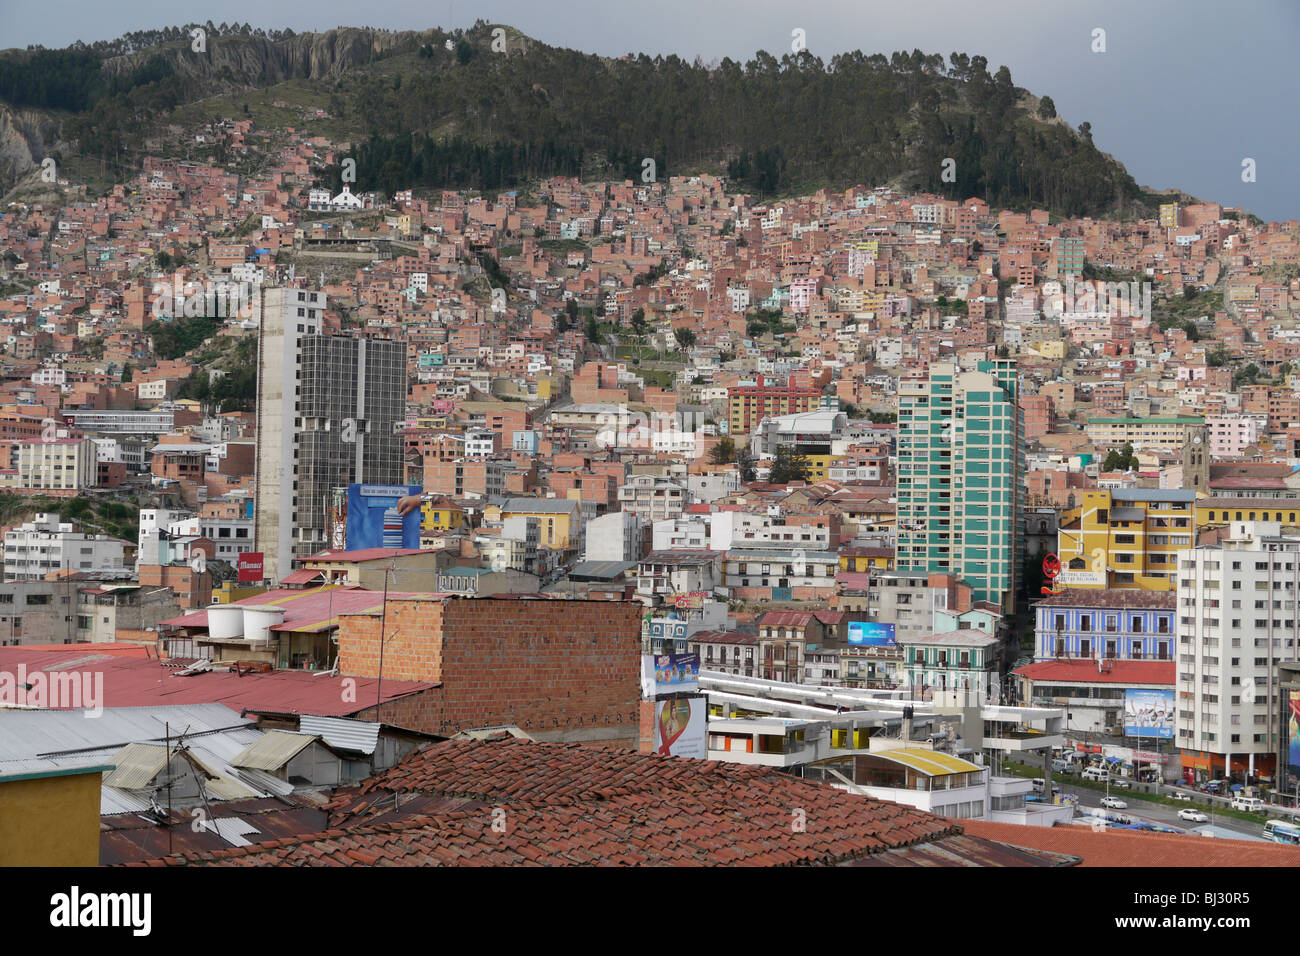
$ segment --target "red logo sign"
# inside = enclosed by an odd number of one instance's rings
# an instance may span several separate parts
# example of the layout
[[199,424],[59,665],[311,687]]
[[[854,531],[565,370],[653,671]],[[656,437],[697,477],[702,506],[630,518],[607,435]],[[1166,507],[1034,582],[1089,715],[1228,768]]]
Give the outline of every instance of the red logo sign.
[[260,583],[263,579],[263,552],[247,552],[237,555],[238,583]]
[[1055,588],[1055,578],[1060,574],[1061,568],[1060,560],[1056,554],[1050,553],[1043,558],[1042,567],[1043,574],[1048,583],[1040,589],[1043,595],[1053,595],[1062,593],[1062,590]]

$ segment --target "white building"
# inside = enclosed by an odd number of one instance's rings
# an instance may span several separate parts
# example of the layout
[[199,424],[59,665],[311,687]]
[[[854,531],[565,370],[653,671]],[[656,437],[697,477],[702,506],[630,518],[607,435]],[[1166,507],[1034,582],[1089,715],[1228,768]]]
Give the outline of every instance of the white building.
[[104,535],[88,535],[74,530],[74,524],[60,522],[56,514],[39,513],[35,519],[5,533],[4,546],[4,572],[6,580],[38,580],[55,571],[122,571],[125,546],[121,540]]
[[584,561],[619,561],[626,562],[637,561],[641,554],[642,521],[635,513],[625,511],[610,513],[588,520],[585,526],[585,536]]
[[1181,553],[1177,583],[1176,745],[1212,756],[1231,768],[1233,757],[1253,776],[1257,759],[1277,753],[1280,736],[1289,732],[1280,719],[1277,662],[1296,660],[1300,618],[1297,608],[1300,589],[1300,537],[1282,537],[1280,522],[1233,522],[1220,547],[1200,547]]

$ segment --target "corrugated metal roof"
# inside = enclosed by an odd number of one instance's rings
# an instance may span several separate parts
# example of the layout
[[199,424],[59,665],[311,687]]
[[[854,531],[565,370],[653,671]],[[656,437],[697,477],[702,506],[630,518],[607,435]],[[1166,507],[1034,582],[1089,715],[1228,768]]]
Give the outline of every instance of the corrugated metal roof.
[[173,740],[183,731],[196,741],[208,739],[197,735],[234,727],[255,728],[254,721],[240,716],[221,703],[160,705],[103,709],[98,718],[87,718],[84,710],[0,710],[0,763],[13,759],[43,756],[68,763],[106,755],[95,750],[115,753],[128,743],[163,742],[169,731]]
[[101,805],[100,814],[104,815],[130,812],[137,813],[148,811],[151,805],[149,800],[129,791],[114,787],[101,786]]
[[318,739],[315,735],[279,730],[273,730],[266,733],[259,739],[233,758],[230,763],[235,767],[267,771],[278,770],[299,753]]
[[601,580],[611,580],[637,566],[637,562],[611,561],[584,561],[575,565],[567,575],[571,578],[581,578],[586,577]]
[[904,748],[879,752],[879,757],[901,763],[921,773],[931,776],[944,776],[952,774],[972,772],[984,769],[978,765],[960,758],[940,752],[913,748]]
[[104,777],[103,785],[128,790],[141,790],[150,786],[155,778],[162,772],[167,762],[167,748],[163,745],[133,743],[126,745],[112,757],[116,769]]
[[352,719],[311,715],[302,715],[299,720],[299,728],[301,732],[318,736],[331,748],[370,755],[375,753],[377,746],[381,727],[381,723],[361,721]]

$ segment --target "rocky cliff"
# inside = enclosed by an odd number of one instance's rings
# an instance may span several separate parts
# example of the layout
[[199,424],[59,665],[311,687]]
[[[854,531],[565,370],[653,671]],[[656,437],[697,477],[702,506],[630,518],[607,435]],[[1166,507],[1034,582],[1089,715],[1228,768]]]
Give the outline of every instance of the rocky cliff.
[[155,56],[162,56],[182,77],[198,79],[209,93],[233,87],[267,86],[293,79],[336,78],[351,68],[367,64],[401,52],[413,51],[431,35],[407,31],[397,32],[357,28],[344,28],[317,34],[302,34],[278,41],[252,36],[208,36],[204,53],[194,53],[189,42],[167,44],[105,61],[104,70],[111,75],[127,74]]

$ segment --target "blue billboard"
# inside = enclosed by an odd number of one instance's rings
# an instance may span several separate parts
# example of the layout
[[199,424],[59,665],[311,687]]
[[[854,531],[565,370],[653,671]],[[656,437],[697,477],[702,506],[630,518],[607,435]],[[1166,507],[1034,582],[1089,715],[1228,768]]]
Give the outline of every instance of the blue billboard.
[[869,622],[850,622],[848,626],[848,643],[857,646],[891,647],[896,645],[895,632],[895,625],[891,623]]
[[1125,692],[1124,736],[1170,739],[1174,738],[1174,690],[1169,690],[1129,689]]
[[396,485],[350,484],[347,489],[346,548],[350,551],[378,548],[419,549],[422,509],[415,508],[404,516],[398,514],[396,508],[398,500],[404,496],[421,494],[422,488],[418,485]]

